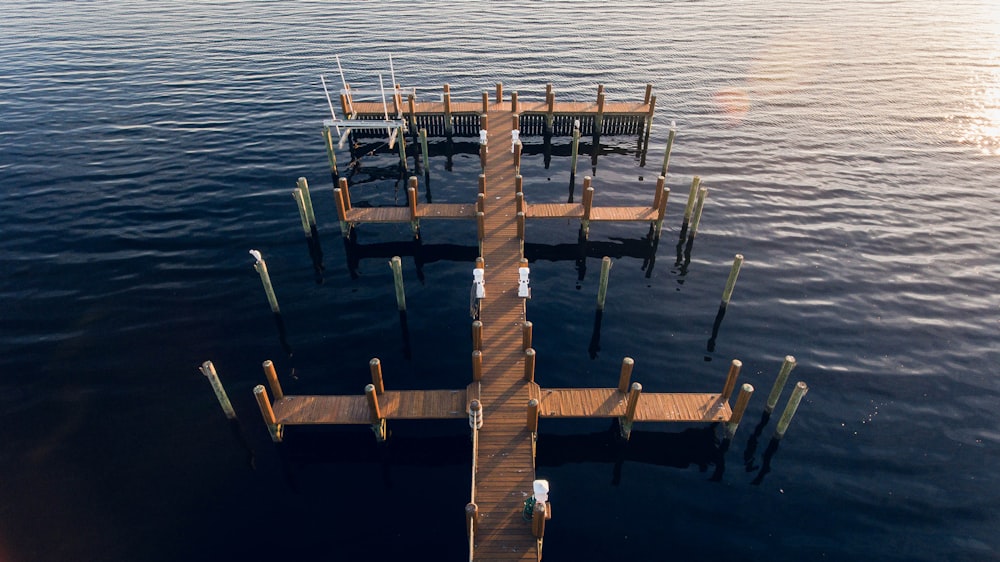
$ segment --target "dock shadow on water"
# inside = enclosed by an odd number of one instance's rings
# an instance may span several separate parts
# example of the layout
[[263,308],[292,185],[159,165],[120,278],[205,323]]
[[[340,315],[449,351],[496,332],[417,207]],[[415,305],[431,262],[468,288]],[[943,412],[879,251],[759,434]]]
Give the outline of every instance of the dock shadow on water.
[[311,226],[311,235],[306,238],[308,249],[315,275],[315,280],[317,285],[322,285],[324,282],[324,272],[325,268],[323,262],[323,254],[319,234],[315,225]]
[[276,326],[279,338],[279,342],[285,354],[289,358],[293,356],[293,350],[288,341],[287,335],[287,331],[283,317],[281,312],[273,312],[273,316]]

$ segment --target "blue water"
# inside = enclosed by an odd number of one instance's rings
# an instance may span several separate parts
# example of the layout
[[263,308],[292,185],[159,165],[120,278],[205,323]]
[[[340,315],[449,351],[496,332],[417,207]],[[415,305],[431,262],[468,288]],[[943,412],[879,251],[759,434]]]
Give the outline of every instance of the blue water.
[[[538,473],[551,481],[554,517],[546,529],[545,560],[943,560],[998,560],[1000,432],[996,422],[1000,261],[1000,10],[988,2],[800,2],[540,3],[5,3],[0,10],[0,363],[0,560],[288,560],[461,559],[465,554],[462,509],[468,500],[469,442],[461,423],[393,424],[389,447],[377,449],[368,429],[290,430],[283,446],[272,446],[249,389],[262,381],[260,361],[273,359],[289,393],[356,393],[367,383],[367,361],[378,355],[391,388],[460,388],[468,382],[468,262],[446,259],[474,251],[471,225],[425,223],[422,269],[405,256],[408,344],[399,326],[387,258],[363,258],[353,279],[339,235],[319,123],[328,114],[318,75],[337,83],[335,53],[355,87],[375,87],[392,53],[398,80],[432,100],[446,81],[456,97],[473,100],[498,81],[534,100],[551,81],[560,100],[590,100],[601,82],[613,102],[640,99],[648,81],[657,96],[657,113],[646,167],[635,158],[635,138],[609,138],[593,173],[598,204],[648,202],[671,120],[679,129],[670,164],[668,219],[651,273],[633,252],[616,258],[598,346],[591,346],[599,255],[646,235],[642,225],[596,225],[582,280],[573,223],[529,224],[529,242],[536,244],[530,307],[541,386],[613,386],[622,356],[636,358],[635,378],[649,391],[710,391],[721,387],[730,359],[743,360],[743,379],[758,388],[739,433],[720,463],[708,429],[698,426],[641,426],[625,448],[608,439],[606,422],[542,422]],[[767,390],[785,354],[799,360],[792,377],[811,387],[784,441],[767,455],[773,420],[755,437]],[[479,165],[475,155],[455,154],[449,167],[440,139],[432,146],[431,185],[435,202],[468,201]],[[524,160],[525,190],[531,201],[565,201],[570,162],[533,153]],[[363,157],[352,196],[377,205],[402,201],[392,155]],[[324,268],[318,282],[290,193],[298,176],[310,178],[319,222]],[[685,193],[695,173],[711,191],[689,264],[675,250]],[[246,251],[265,253],[284,315],[287,354]],[[214,360],[242,422],[228,426],[197,366]],[[747,258],[712,351],[707,347],[726,275],[736,252]],[[378,257],[383,244],[409,241],[409,226],[364,226],[357,241]]]

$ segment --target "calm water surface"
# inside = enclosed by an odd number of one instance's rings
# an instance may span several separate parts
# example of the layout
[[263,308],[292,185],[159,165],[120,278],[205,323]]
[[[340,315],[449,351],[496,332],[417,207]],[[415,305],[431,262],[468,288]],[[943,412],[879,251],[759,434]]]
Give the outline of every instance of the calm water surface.
[[[379,356],[391,388],[459,388],[468,382],[468,267],[474,231],[469,225],[424,225],[424,267],[404,257],[409,309],[407,351],[383,254],[407,252],[408,228],[365,226],[357,238],[367,254],[352,279],[337,226],[318,122],[328,114],[318,75],[336,80],[336,53],[355,87],[374,87],[392,52],[398,80],[429,100],[448,81],[458,98],[474,99],[497,81],[533,100],[552,82],[560,100],[590,100],[602,82],[611,100],[635,100],[651,82],[658,98],[649,161],[642,167],[632,138],[609,138],[594,170],[599,202],[648,202],[671,120],[679,130],[671,161],[667,226],[651,270],[634,248],[646,232],[641,225],[595,225],[586,262],[577,263],[574,223],[553,223],[529,228],[535,254],[529,317],[534,321],[540,385],[613,386],[622,356],[636,358],[635,378],[651,391],[704,391],[720,388],[730,359],[742,359],[744,379],[759,388],[736,439],[721,461],[706,427],[642,426],[623,450],[610,439],[606,422],[545,422],[542,427],[538,473],[552,482],[555,517],[547,529],[545,560],[705,559],[710,560],[996,560],[1000,431],[996,423],[1000,260],[1000,10],[987,2],[802,2],[535,3],[5,3],[0,12],[0,419],[5,429],[0,465],[0,560],[355,560],[374,550],[384,558],[460,560],[465,554],[462,508],[467,500],[469,442],[461,423],[394,424],[390,446],[378,449],[366,429],[290,430],[282,448],[272,447],[249,389],[262,381],[259,364],[270,357],[292,393],[355,393],[366,383],[368,358]],[[772,379],[787,353],[799,359],[792,377],[812,388],[779,450],[766,451],[773,422],[755,432]],[[479,165],[471,154],[445,158],[443,142],[435,142],[430,167],[435,202],[468,201]],[[402,201],[392,155],[364,157],[353,191],[354,200],[379,205]],[[546,169],[540,150],[525,158],[525,190],[534,202],[566,200],[569,159],[556,157]],[[312,181],[324,255],[319,284],[289,195],[299,175]],[[688,264],[675,248],[686,187],[697,173],[712,191]],[[287,354],[251,267],[250,247],[265,253],[284,313]],[[227,425],[197,365],[213,359],[244,422]],[[599,341],[593,343],[596,275],[601,254],[617,258]],[[747,256],[734,298],[709,351],[718,298],[735,252]]]

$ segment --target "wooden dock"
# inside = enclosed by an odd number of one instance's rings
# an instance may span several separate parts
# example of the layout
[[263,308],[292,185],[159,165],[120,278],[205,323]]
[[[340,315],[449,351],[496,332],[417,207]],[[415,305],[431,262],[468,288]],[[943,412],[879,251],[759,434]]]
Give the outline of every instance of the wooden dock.
[[[626,439],[634,422],[738,422],[749,397],[745,384],[734,409],[729,404],[739,371],[739,362],[734,360],[721,393],[642,393],[641,384],[631,382],[632,359],[624,359],[617,388],[541,389],[534,379],[535,352],[530,347],[530,323],[526,323],[526,298],[519,296],[519,268],[528,265],[523,260],[524,218],[578,218],[584,221],[662,221],[667,193],[661,176],[651,207],[594,207],[590,178],[585,178],[583,204],[526,204],[517,172],[519,152],[512,147],[512,131],[521,123],[515,115],[603,113],[644,119],[651,116],[653,105],[648,89],[644,103],[605,104],[555,103],[549,94],[547,103],[514,105],[500,97],[481,103],[409,103],[409,116],[469,113],[480,123],[484,112],[488,123],[479,192],[489,194],[473,204],[417,204],[416,178],[412,178],[406,207],[352,208],[346,177],[335,191],[341,223],[417,222],[421,219],[478,219],[485,294],[480,302],[478,324],[474,326],[473,381],[463,390],[384,390],[380,362],[371,360],[372,381],[361,396],[284,396],[269,360],[264,371],[275,399],[272,403],[262,385],[254,389],[262,412],[274,441],[281,441],[284,426],[319,424],[370,424],[378,439],[385,439],[387,420],[444,419],[469,419],[473,435],[473,449],[470,504],[466,506],[470,561],[541,560],[545,520],[552,516],[552,508],[539,501],[532,521],[524,520],[525,500],[532,495],[538,418],[600,417],[619,418]],[[381,114],[383,109],[354,102],[354,116]],[[476,428],[477,411],[483,422]]]

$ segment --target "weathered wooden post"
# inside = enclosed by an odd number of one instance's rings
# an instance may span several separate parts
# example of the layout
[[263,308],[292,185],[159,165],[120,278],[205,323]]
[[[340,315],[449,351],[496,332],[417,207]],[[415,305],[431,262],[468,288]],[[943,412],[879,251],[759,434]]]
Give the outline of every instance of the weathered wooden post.
[[503,86],[501,82],[496,82],[496,104],[502,103],[503,97]]
[[642,143],[643,147],[643,154],[645,154],[648,149],[653,119],[654,117],[656,101],[656,95],[651,95],[649,102],[649,109],[646,118],[646,123],[645,132]]
[[604,310],[610,270],[612,263],[611,258],[605,255],[602,259],[602,265],[597,296],[597,310],[602,311]]
[[483,242],[485,238],[485,216],[484,212],[477,212],[476,214],[479,251],[480,257],[483,253]]
[[270,360],[266,360],[261,364],[267,381],[274,396],[274,400],[279,401],[284,398],[284,394],[278,380],[276,371],[272,361]]
[[408,111],[409,125],[411,133],[417,131],[416,113],[415,102],[415,95],[411,93],[407,95]]
[[536,353],[533,348],[528,348],[524,353],[525,360],[524,365],[524,380],[530,382],[534,381]]
[[482,173],[478,175],[478,193],[481,194],[486,195],[486,175]]
[[528,403],[527,418],[527,426],[530,432],[537,433],[538,429],[539,411],[539,403],[537,399],[531,398]]
[[657,180],[657,192],[658,196],[654,202],[657,210],[657,218],[654,224],[654,229],[655,239],[659,239],[662,231],[662,227],[665,216],[666,206],[670,193],[670,189],[665,187],[665,176],[660,175]]
[[349,196],[347,192],[348,186],[347,178],[340,177],[339,182],[339,187],[334,189],[334,197],[337,208],[340,225],[343,237],[348,239],[351,227],[347,217],[348,201]]
[[466,505],[465,512],[467,527],[467,536],[471,539],[477,530],[479,517],[478,510],[478,506],[474,503],[471,502]]
[[592,207],[593,205],[594,189],[591,185],[591,176],[585,176],[583,182],[583,216],[581,220],[581,228],[585,239],[589,238],[589,231]]
[[518,191],[515,195],[515,208],[516,212],[526,212],[524,200],[524,195],[523,191]]
[[212,387],[216,397],[225,414],[228,419],[233,420],[237,417],[232,405],[225,390],[211,361],[205,361],[199,368],[203,375],[207,377]]
[[393,256],[389,262],[393,275],[395,294],[397,302],[398,311],[406,311],[405,291],[403,282],[401,260],[400,256]]
[[733,359],[731,363],[723,389],[719,399],[723,402],[727,402],[731,396],[734,389],[739,374],[742,367],[742,362],[737,359]]
[[380,359],[376,358],[372,358],[369,363],[372,383],[375,389],[376,395],[382,395],[384,392],[384,383]]
[[472,322],[472,333],[473,351],[482,351],[483,326],[482,321],[476,320]]
[[429,153],[427,136],[427,132],[426,128],[421,128],[419,131],[419,140],[421,147],[422,156],[424,168],[425,181],[429,176]]
[[396,143],[397,141],[400,160],[400,166],[404,173],[408,171],[409,169],[407,161],[406,146],[406,141],[403,127],[401,125],[397,130],[397,134]]
[[605,96],[603,92],[603,85],[599,85],[597,100],[597,112],[595,118],[593,135],[595,140],[595,145],[603,132],[605,101]]
[[690,230],[690,240],[693,241],[696,235],[702,214],[705,200],[708,194],[708,189],[703,187],[698,189],[698,194],[693,215]]
[[743,383],[735,405],[732,410],[732,414],[726,426],[726,435],[728,439],[732,439],[736,432],[740,422],[744,414],[749,401],[754,391],[754,387],[748,383]]
[[520,171],[522,148],[522,144],[520,140],[513,143],[514,163],[514,171],[515,175],[519,175]]
[[661,169],[660,176],[666,176],[668,169],[669,161],[672,149],[672,145],[676,135],[676,126],[674,121],[671,121],[671,123]]
[[274,314],[280,314],[280,310],[269,275],[266,263],[261,254],[258,250],[251,249],[249,252],[255,259],[254,268],[259,274],[271,309]]
[[473,381],[482,381],[482,362],[483,358],[482,351],[477,349],[472,352]]
[[687,226],[690,222],[692,213],[699,190],[700,182],[701,181],[699,176],[694,176],[691,185],[683,217],[683,226]]
[[281,442],[283,437],[283,425],[278,423],[265,389],[264,385],[256,385],[253,390],[256,399],[263,418],[273,442]]
[[570,183],[571,187],[575,185],[575,178],[577,169],[579,149],[580,133],[580,120],[574,120],[573,129],[573,140],[571,148],[571,160]]
[[525,351],[532,347],[532,342],[533,322],[525,320],[522,325],[522,349]]
[[634,360],[630,357],[623,357],[618,387],[618,391],[622,394],[626,394],[629,390],[630,386],[630,380],[634,365]]
[[303,203],[306,211],[309,224],[312,228],[316,228],[317,224],[307,180],[304,176],[297,179],[297,187],[301,192]]
[[476,212],[485,212],[485,195],[482,193],[478,193],[476,203]]
[[444,84],[443,89],[444,119],[445,135],[450,138],[453,134],[453,130],[451,110],[450,84]]
[[532,532],[534,537],[538,539],[542,539],[544,535],[546,518],[546,502],[537,502],[533,508],[532,521]]
[[307,239],[312,239],[312,228],[309,223],[308,212],[305,207],[303,196],[301,189],[297,188],[293,190],[292,194],[299,212],[302,227]]
[[409,186],[407,189],[408,204],[410,212],[411,229],[415,237],[419,237],[419,230],[418,197],[418,188],[417,179],[414,175],[409,178]]
[[549,84],[547,93],[546,94],[546,117],[544,135],[551,136],[554,131],[554,113],[555,95],[551,88],[551,84]]
[[386,440],[386,420],[381,415],[380,406],[374,384],[367,384],[364,389],[368,404],[372,429],[378,442],[382,442]]
[[514,90],[511,94],[511,111],[516,114],[518,111],[518,92]]
[[[486,91],[482,91],[482,113],[487,114],[489,110],[489,93]],[[487,127],[481,127],[481,129],[485,129]]]
[[799,381],[796,385],[779,421],[775,429],[774,438],[779,440],[783,437],[797,410],[802,399],[808,391],[808,387],[805,382]]
[[332,135],[329,127],[324,126],[323,131],[324,143],[327,151],[328,159],[330,165],[332,177],[335,183],[339,175],[337,165],[336,155],[332,139]]
[[515,190],[515,194],[518,193],[523,193],[523,175],[517,174],[514,179]]
[[631,386],[627,401],[626,411],[625,415],[620,422],[622,438],[629,440],[635,417],[639,399],[642,389],[642,385],[635,381]]
[[784,386],[790,373],[796,365],[796,361],[795,357],[791,355],[787,355],[784,359],[771,391],[768,397],[765,408],[765,412],[769,414],[773,411],[782,392]]
[[721,307],[725,309],[729,304],[744,258],[742,254],[735,254],[734,261],[722,295]]
[[522,211],[516,214],[516,221],[517,235],[521,243],[523,249],[523,244],[525,237],[525,215]]

